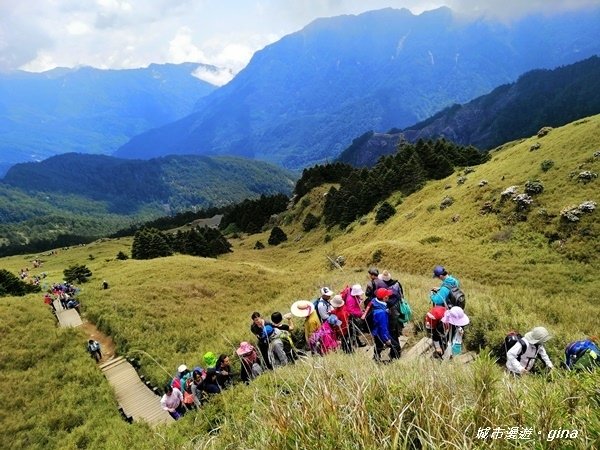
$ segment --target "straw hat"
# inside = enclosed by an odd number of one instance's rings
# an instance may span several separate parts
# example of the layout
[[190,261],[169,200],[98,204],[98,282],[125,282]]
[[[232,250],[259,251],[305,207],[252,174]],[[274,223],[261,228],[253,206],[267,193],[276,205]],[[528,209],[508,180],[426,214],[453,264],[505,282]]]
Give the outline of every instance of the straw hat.
[[186,372],[184,371],[188,370],[187,366],[185,364],[181,364],[178,368],[178,372],[181,373]]
[[293,303],[290,309],[292,314],[297,317],[308,317],[314,310],[314,306],[312,302],[304,300],[300,300]]
[[390,281],[391,279],[391,275],[389,271],[385,270],[377,277],[380,279],[384,281]]

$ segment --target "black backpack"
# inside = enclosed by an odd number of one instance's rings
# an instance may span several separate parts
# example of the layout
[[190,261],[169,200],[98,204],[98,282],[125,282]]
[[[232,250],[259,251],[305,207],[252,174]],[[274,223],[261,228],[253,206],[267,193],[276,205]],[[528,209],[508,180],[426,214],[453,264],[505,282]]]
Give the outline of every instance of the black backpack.
[[518,343],[521,345],[521,349],[518,354],[516,358],[520,360],[521,356],[526,352],[527,346],[526,342],[523,340],[522,335],[514,331],[510,331],[505,337],[503,342],[495,349],[494,354],[499,364],[506,364],[507,360],[507,353],[512,347]]
[[464,292],[458,287],[454,285],[446,284],[441,285],[449,289],[449,294],[446,301],[448,309],[455,306],[462,308],[464,312],[466,301]]

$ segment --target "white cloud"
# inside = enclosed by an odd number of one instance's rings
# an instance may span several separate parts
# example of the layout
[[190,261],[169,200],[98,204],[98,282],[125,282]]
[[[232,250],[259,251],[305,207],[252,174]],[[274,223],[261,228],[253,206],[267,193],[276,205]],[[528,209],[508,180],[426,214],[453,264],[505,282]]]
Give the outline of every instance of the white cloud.
[[507,20],[532,11],[550,11],[578,8],[592,4],[598,5],[598,0],[404,0],[244,0],[87,0],[52,0],[18,1],[0,0],[0,70],[23,68],[27,70],[47,70],[51,64],[68,67],[83,65],[116,68],[141,67],[156,63],[192,61],[221,66],[236,73],[246,65],[255,51],[287,34],[299,30],[316,18],[345,14],[357,14],[371,9],[407,7],[416,14],[445,4],[465,14],[494,16]]
[[87,24],[81,21],[74,21],[67,24],[66,29],[69,34],[77,36],[83,35],[88,33],[91,31],[91,27]]

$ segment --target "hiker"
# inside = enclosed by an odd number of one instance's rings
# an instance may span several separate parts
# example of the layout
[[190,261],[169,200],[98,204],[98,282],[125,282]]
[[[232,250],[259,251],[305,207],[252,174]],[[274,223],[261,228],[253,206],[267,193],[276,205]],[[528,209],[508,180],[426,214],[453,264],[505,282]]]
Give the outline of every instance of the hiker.
[[261,316],[259,312],[253,312],[251,316],[252,322],[250,329],[253,334],[257,337],[257,345],[263,360],[268,370],[272,370],[272,366],[269,360],[268,355],[268,351],[269,347],[268,340],[264,332],[264,327],[267,323]]
[[241,342],[239,348],[236,350],[236,354],[240,357],[241,363],[241,381],[248,384],[250,380],[254,379],[263,373],[263,369],[260,365],[257,350],[252,345],[247,342]]
[[542,326],[534,328],[517,341],[507,352],[507,359],[506,366],[508,371],[516,375],[521,375],[530,373],[534,366],[538,355],[543,361],[548,369],[553,369],[553,365],[543,345],[546,342],[551,338],[550,333]]
[[452,287],[459,287],[459,283],[457,279],[448,274],[446,270],[443,266],[438,265],[433,268],[433,278],[439,278],[442,282],[439,288],[433,287],[430,292],[430,298],[434,306],[448,306],[448,300]]
[[317,313],[312,302],[304,300],[295,301],[291,306],[291,313],[296,317],[305,318],[304,326],[305,342],[308,348],[310,336],[321,327],[321,323]]
[[441,320],[444,326],[446,337],[447,347],[444,356],[449,359],[462,353],[462,346],[464,331],[464,327],[469,324],[470,320],[469,318],[460,307],[454,305],[450,310],[446,310]]
[[366,346],[367,344],[362,341],[359,337],[363,325],[361,304],[362,296],[364,292],[360,284],[356,284],[351,287],[350,291],[343,300],[345,303],[345,310],[347,311],[349,320],[348,327],[350,344],[353,349]]
[[101,358],[102,360],[102,355],[100,345],[96,340],[90,339],[87,345],[87,349],[90,354],[90,356],[96,360],[96,362],[100,362]]
[[385,288],[392,291],[392,294],[387,302],[389,317],[389,326],[390,332],[398,341],[403,330],[404,325],[400,320],[400,305],[404,296],[402,287],[399,281],[392,278],[390,272],[385,269],[378,278],[385,284]]
[[54,312],[55,314],[56,310],[53,300],[50,294],[48,293],[47,292],[44,296],[44,303],[50,306],[53,313]]
[[354,348],[350,345],[349,326],[349,315],[345,307],[345,302],[341,295],[335,295],[330,302],[334,309],[332,312],[340,321],[340,325],[335,330],[340,340],[341,346],[344,353],[352,353]]
[[178,373],[177,377],[179,378],[179,388],[183,395],[185,389],[187,380],[192,377],[192,375],[185,364],[181,364],[177,369]]
[[217,360],[215,367],[217,374],[217,380],[219,385],[224,389],[232,385],[233,383],[233,375],[230,360],[228,356],[222,353]]
[[187,378],[184,385],[184,389],[182,393],[183,395],[183,403],[186,409],[189,410],[196,409],[197,405],[196,404],[195,396],[192,390],[192,386],[194,385],[193,375],[190,374],[190,377]]
[[371,301],[377,296],[375,294],[378,288],[386,288],[385,284],[379,277],[379,270],[376,268],[369,268],[368,273],[369,281],[366,286],[365,291],[365,299],[363,304],[364,310],[363,314],[361,318],[364,322],[364,327],[363,331],[372,333],[372,330],[374,326],[373,322],[371,306],[370,305]]
[[600,350],[593,337],[592,339],[579,340],[568,344],[565,350],[565,366],[570,370],[586,370],[591,371],[600,366]]
[[181,418],[185,413],[185,408],[183,404],[183,396],[181,391],[177,388],[172,387],[171,385],[167,384],[165,387],[165,393],[162,397],[160,401],[161,407],[169,413],[173,419],[177,420]]
[[[272,327],[281,331],[281,338],[288,361],[292,363],[298,359],[297,351],[294,343],[292,339],[291,331],[294,330],[294,326],[291,313],[287,313],[283,317],[280,312],[275,312],[271,314]],[[288,323],[283,323],[284,318]]]
[[80,302],[77,300],[73,298],[72,298],[67,302],[66,307],[68,309],[75,309],[79,315],[80,313]]
[[192,378],[191,391],[194,397],[194,403],[196,407],[200,407],[202,400],[202,385],[204,380],[202,374],[203,373],[202,368],[196,367],[192,373]]
[[396,337],[390,333],[387,306],[387,302],[394,291],[383,288],[378,288],[375,293],[375,297],[370,304],[372,310],[373,320],[373,326],[372,333],[375,343],[375,351],[374,358],[377,362],[381,361],[381,353],[385,347],[390,347],[390,359],[395,359],[400,357],[401,353],[400,345]]
[[206,376],[202,385],[202,392],[206,394],[206,396],[217,394],[219,394],[222,390],[217,380],[217,372],[215,368],[209,368],[206,372]]
[[102,283],[102,289],[106,290],[109,289],[109,285],[107,281],[105,279]]
[[209,351],[210,352],[206,352],[203,356],[204,365],[206,366],[207,370],[211,368],[215,368],[217,362],[217,358],[215,354],[214,353]]
[[267,337],[269,346],[268,350],[269,360],[273,368],[274,367],[285,366],[288,362],[288,360],[284,350],[284,345],[282,339],[282,331],[274,327],[270,324],[266,324],[264,327],[264,331]]
[[326,322],[330,315],[333,308],[329,301],[333,294],[333,292],[327,287],[322,287],[320,291],[321,296],[316,302],[316,306],[318,315],[322,323]]
[[310,336],[308,343],[309,348],[313,354],[324,356],[326,354],[338,348],[337,335],[336,331],[341,326],[341,322],[334,314],[330,314],[327,320],[321,324],[320,328]]
[[447,344],[446,335],[442,319],[446,312],[446,308],[443,306],[433,306],[428,312],[425,317],[425,327],[429,332],[434,348],[434,352],[433,356],[441,359],[446,350]]

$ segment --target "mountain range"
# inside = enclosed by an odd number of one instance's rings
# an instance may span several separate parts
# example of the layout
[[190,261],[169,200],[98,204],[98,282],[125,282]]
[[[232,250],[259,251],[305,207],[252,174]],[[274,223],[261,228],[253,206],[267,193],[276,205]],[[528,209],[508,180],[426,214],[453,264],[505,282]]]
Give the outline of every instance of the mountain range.
[[393,129],[385,133],[368,132],[353,140],[352,144],[339,155],[338,160],[358,167],[374,165],[381,156],[394,153],[400,141],[414,142],[420,139],[433,139],[442,137],[462,145],[472,145],[483,150],[488,150],[510,141],[536,134],[543,126],[558,127],[584,117],[600,113],[600,58],[596,56],[577,63],[552,70],[537,69],[524,74],[514,83],[503,85],[484,95],[462,105],[454,105],[420,123],[401,130]]
[[192,112],[198,99],[212,92],[216,87],[193,76],[193,72],[200,67],[205,70],[217,70],[212,66],[188,63],[179,65],[167,64],[161,65],[153,64],[143,69],[119,70],[103,70],[87,67],[72,69],[59,68],[41,73],[33,73],[18,71],[0,74],[0,167],[3,173],[12,163],[40,160],[53,155],[72,152],[109,154],[132,137],[150,128],[174,121]]
[[469,22],[455,16],[449,8],[443,8],[414,15],[407,10],[384,9],[355,16],[342,16],[318,20],[256,53],[248,65],[229,83],[199,101],[195,112],[185,118],[138,135],[116,151],[115,156],[129,158],[146,158],[169,154],[227,154],[267,160],[293,169],[334,158],[357,136],[368,130],[384,130],[394,127],[404,128],[427,118],[444,108],[456,103],[464,103],[501,85],[515,80],[526,71],[539,68],[551,68],[578,61],[600,52],[600,7],[586,10],[528,16],[510,24],[481,19]]

